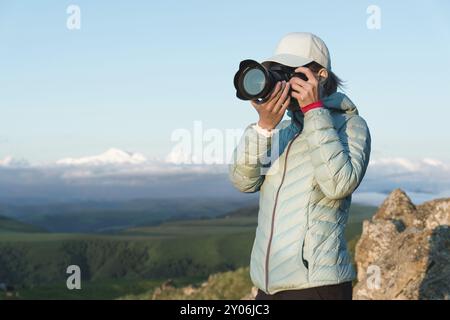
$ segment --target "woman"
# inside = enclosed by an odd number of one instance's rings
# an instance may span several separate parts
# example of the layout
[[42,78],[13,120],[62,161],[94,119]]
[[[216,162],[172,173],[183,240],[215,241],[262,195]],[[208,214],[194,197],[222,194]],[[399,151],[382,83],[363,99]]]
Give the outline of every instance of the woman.
[[[250,272],[252,281],[258,289],[257,299],[352,299],[351,281],[356,277],[344,236],[352,194],[363,179],[370,158],[371,142],[369,130],[365,121],[358,113],[356,106],[343,94],[336,91],[342,82],[331,70],[331,62],[328,49],[321,39],[311,33],[292,33],[285,36],[278,45],[275,55],[265,62],[297,67],[296,72],[302,72],[308,77],[307,82],[296,77],[285,83],[278,83],[268,100],[262,104],[251,101],[259,116],[259,121],[247,128],[241,141],[234,154],[234,161],[230,168],[230,178],[235,187],[243,192],[260,192],[260,207],[258,215],[258,225],[251,255]],[[291,120],[280,123],[287,109]],[[272,161],[267,164],[268,153]]]

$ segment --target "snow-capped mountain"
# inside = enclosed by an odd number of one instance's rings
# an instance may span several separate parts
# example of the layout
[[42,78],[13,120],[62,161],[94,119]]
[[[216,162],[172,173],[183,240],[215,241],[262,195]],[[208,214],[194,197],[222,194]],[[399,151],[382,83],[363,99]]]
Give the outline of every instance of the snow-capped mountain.
[[3,159],[0,159],[0,166],[10,166],[13,160],[12,156],[7,156]]
[[0,167],[24,167],[29,165],[29,164],[26,160],[22,159],[18,159],[11,156],[6,156],[5,158],[1,159],[0,160]]
[[146,157],[139,153],[135,153],[123,151],[115,148],[111,148],[103,153],[99,155],[77,158],[65,158],[57,161],[56,164],[60,165],[77,166],[81,165],[84,166],[115,165],[135,165],[144,163],[147,161]]

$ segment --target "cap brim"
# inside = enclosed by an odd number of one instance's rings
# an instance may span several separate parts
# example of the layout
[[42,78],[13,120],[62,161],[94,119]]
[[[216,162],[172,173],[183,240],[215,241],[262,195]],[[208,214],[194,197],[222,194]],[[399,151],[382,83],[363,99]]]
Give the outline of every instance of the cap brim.
[[271,57],[264,61],[265,62],[274,62],[285,65],[291,67],[298,67],[303,66],[309,63],[314,61],[313,59],[301,57],[299,56],[288,54],[278,54]]

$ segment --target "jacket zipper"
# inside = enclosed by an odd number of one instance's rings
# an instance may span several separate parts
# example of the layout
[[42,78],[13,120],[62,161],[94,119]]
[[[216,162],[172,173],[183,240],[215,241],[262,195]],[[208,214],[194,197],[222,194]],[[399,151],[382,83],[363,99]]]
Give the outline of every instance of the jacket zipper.
[[273,211],[272,210],[271,228],[268,245],[267,247],[265,265],[265,288],[267,293],[269,294],[268,290],[269,276],[269,259],[271,244],[273,236],[274,228],[275,213],[276,211],[279,194],[285,179],[287,162],[288,157],[290,149],[293,143],[300,134],[297,134],[292,140],[288,146],[286,152],[282,177],[281,181],[276,193],[275,201]]

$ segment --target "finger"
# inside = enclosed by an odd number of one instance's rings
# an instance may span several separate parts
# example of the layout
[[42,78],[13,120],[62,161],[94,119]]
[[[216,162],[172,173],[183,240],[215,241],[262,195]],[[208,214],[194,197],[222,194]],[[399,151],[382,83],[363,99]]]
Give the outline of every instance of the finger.
[[305,92],[299,91],[300,92],[296,91],[292,91],[292,92],[291,96],[298,100],[303,101],[305,97],[306,97]]
[[295,72],[300,72],[305,74],[308,79],[308,82],[313,83],[315,82],[313,81],[317,81],[316,77],[310,69],[306,67],[300,67],[296,69],[295,68]]
[[287,98],[282,105],[282,106],[278,112],[280,114],[284,114],[286,110],[289,106],[291,101],[291,96],[288,96]]
[[279,82],[277,82],[274,89],[272,93],[269,97],[265,103],[258,103],[258,101],[256,100],[251,100],[251,103],[253,107],[257,110],[258,110],[262,107],[270,102],[281,90],[281,81]]
[[300,86],[303,87],[311,87],[312,85],[312,84],[298,77],[292,77],[289,82],[291,83],[291,85],[295,84]]
[[284,102],[289,95],[289,92],[291,87],[289,83],[290,82],[285,82],[285,84],[282,93],[278,98],[278,100],[277,100],[273,110],[271,111],[277,113],[278,112]]
[[309,89],[307,88],[295,85],[292,85],[291,88],[292,88],[292,92],[298,93],[302,95],[304,97],[306,97],[308,94],[309,93]]
[[256,100],[252,100],[250,101],[253,107],[257,110],[260,110],[258,109],[262,106],[255,101]]
[[277,94],[271,99],[268,102],[265,110],[272,111],[276,104],[280,98],[283,92],[287,82],[283,81],[280,86],[280,90],[278,90]]
[[296,91],[308,91],[312,89],[312,85],[308,83],[304,84],[292,83],[291,86],[292,89]]
[[281,89],[282,85],[282,82],[280,81],[278,82],[277,82],[273,91],[268,100],[270,101],[271,100],[276,96]]
[[283,91],[275,105],[275,106],[272,111],[272,112],[277,113],[282,106],[288,96],[290,88],[290,86],[289,82],[287,82],[284,87]]

